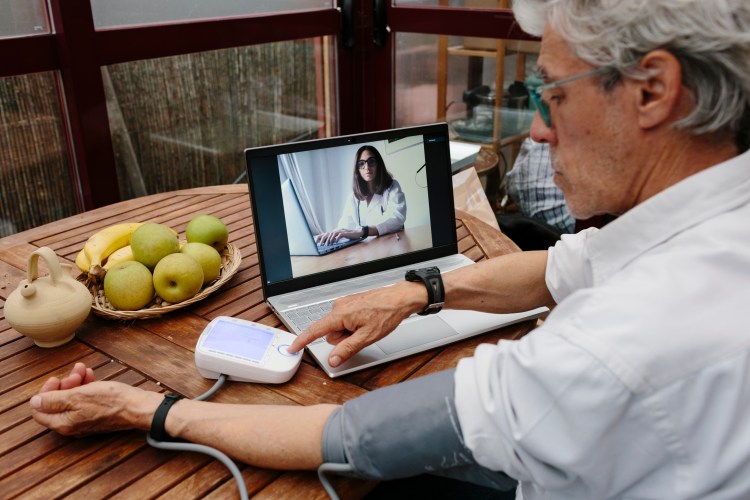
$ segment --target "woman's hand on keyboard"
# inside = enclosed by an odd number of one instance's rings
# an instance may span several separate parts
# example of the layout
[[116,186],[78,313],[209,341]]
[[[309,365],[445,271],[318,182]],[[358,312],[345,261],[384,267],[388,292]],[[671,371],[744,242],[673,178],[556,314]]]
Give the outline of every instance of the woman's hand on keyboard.
[[287,351],[297,352],[311,342],[323,336],[330,343],[336,345],[329,356],[328,363],[333,367],[340,365],[365,347],[374,343],[387,335],[395,329],[403,319],[423,309],[427,303],[427,293],[424,284],[404,281],[394,285],[337,299],[330,314],[314,323],[298,336]]

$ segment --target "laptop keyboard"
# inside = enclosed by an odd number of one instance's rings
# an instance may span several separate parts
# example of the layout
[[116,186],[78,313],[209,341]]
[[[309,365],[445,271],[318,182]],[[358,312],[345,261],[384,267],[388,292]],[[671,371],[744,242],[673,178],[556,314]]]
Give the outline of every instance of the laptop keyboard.
[[[304,331],[308,326],[329,313],[332,309],[334,300],[331,300],[323,302],[317,303],[284,312],[284,314],[287,320],[289,320],[298,331]],[[311,343],[314,343],[324,341],[324,339],[320,338]]]
[[323,254],[329,253],[349,245],[351,240],[346,240],[344,241],[327,245],[317,245],[319,253],[322,255]]
[[[350,294],[391,285],[402,280],[407,267],[399,268],[328,284],[315,288],[314,293],[319,297],[334,297],[317,303],[290,309],[283,310],[290,305],[305,301],[311,294],[311,290],[303,290],[290,293],[285,295],[285,304],[277,302],[276,306],[283,311],[284,319],[292,329],[298,332],[304,331],[308,326],[329,313],[335,299]],[[424,266],[431,265],[438,265],[441,270],[448,271],[464,266],[467,262],[465,257],[460,254],[456,254],[420,264]],[[315,340],[312,344],[326,341],[322,338]]]

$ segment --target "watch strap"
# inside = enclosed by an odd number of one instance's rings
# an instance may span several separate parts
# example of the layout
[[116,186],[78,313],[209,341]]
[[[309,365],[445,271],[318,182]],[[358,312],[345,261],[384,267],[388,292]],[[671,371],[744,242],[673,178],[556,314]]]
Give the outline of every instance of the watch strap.
[[362,229],[363,233],[360,239],[364,240],[365,239],[368,237],[369,230],[369,226],[362,226]]
[[428,297],[428,302],[425,308],[417,314],[425,315],[438,313],[442,308],[444,304],[444,290],[443,283],[439,268],[434,266],[432,267],[407,271],[404,278],[408,281],[420,281],[425,285]]
[[172,439],[165,429],[165,423],[167,415],[173,404],[183,398],[182,395],[175,393],[167,393],[154,414],[149,433],[152,439],[159,441],[171,441]]

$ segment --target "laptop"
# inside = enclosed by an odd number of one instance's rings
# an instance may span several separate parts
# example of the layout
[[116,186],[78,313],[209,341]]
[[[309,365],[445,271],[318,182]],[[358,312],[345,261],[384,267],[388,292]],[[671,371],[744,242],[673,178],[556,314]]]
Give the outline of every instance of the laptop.
[[[336,298],[403,281],[406,270],[436,265],[443,273],[473,264],[472,260],[458,252],[452,185],[448,125],[443,123],[418,126],[255,148],[245,150],[259,264],[264,299],[290,332],[298,335],[311,323],[328,313]],[[333,347],[321,338],[307,346],[308,352],[330,377],[336,377],[451,343],[544,314],[549,309],[541,308],[509,314],[492,314],[473,311],[443,310],[439,314],[408,317],[388,336],[363,350],[335,369],[326,361]],[[356,164],[359,147],[372,146],[378,151],[387,170],[403,192],[406,216],[402,225],[387,233],[359,240],[357,244],[325,255],[297,253],[295,241],[301,232],[317,233],[336,229],[352,200],[353,183],[358,175]],[[381,201],[380,210],[384,215],[389,208],[385,196]],[[369,219],[360,221],[362,225],[371,225]]]
[[297,196],[292,185],[291,179],[288,179],[282,183],[281,189],[285,220],[289,241],[289,250],[290,256],[324,255],[360,242],[362,240],[351,240],[347,239],[328,245],[321,245],[316,242],[304,215]]

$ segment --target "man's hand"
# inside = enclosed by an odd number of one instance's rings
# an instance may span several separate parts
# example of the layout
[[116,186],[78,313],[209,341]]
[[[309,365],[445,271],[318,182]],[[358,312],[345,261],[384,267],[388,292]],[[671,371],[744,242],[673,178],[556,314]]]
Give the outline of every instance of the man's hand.
[[146,430],[150,428],[151,419],[162,398],[160,394],[139,389],[118,382],[95,382],[93,370],[78,362],[72,369],[70,374],[62,379],[53,376],[45,382],[38,393],[31,398],[30,403],[33,418],[39,423],[64,435],[79,435],[135,428]]
[[46,381],[44,385],[40,389],[39,393],[49,392],[49,391],[70,389],[93,382],[95,379],[94,374],[92,369],[87,367],[82,363],[76,363],[72,369],[70,374],[61,380],[56,377],[52,377]]
[[427,296],[425,288],[421,283],[401,282],[395,285],[337,299],[330,314],[310,326],[296,338],[288,350],[295,353],[317,338],[324,337],[330,343],[336,345],[329,356],[328,362],[332,367],[336,367],[353,356],[363,348],[383,338],[397,327],[401,321],[416,312],[422,310],[427,302]]

